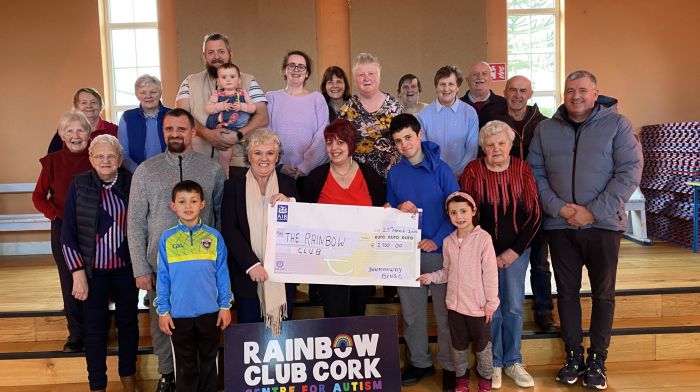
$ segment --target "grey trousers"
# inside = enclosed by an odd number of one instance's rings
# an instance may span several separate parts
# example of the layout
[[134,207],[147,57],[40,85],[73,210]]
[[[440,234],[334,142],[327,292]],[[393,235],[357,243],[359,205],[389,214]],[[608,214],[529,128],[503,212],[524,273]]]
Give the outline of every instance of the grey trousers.
[[[428,289],[432,295],[432,303],[437,326],[438,350],[437,359],[444,370],[454,371],[454,355],[451,345],[450,333],[447,316],[446,299],[446,284],[431,284],[426,286],[414,287],[398,287],[397,289],[400,300],[403,318],[403,332],[406,343],[407,361],[415,367],[425,368],[433,365],[428,339],[428,324],[427,309]],[[421,273],[433,272],[442,268],[443,260],[441,253],[429,253],[421,252]]]
[[149,302],[149,310],[151,321],[150,326],[153,348],[154,352],[158,359],[158,372],[161,374],[168,374],[174,372],[174,366],[172,349],[170,336],[166,335],[160,330],[158,320],[159,317],[156,311],[154,304],[156,293],[155,291],[148,291],[147,295]]

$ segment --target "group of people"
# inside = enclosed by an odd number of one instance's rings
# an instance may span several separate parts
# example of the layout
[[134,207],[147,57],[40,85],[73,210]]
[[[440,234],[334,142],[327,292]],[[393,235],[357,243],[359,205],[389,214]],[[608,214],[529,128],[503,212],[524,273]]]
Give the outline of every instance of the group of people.
[[[98,92],[87,87],[76,91],[73,110],[63,115],[32,196],[36,207],[50,219],[52,251],[58,268],[69,333],[64,352],[85,351],[91,390],[105,390],[108,301],[114,300],[119,344],[119,372],[126,391],[137,390],[134,377],[138,342],[137,309],[138,289],[146,290],[151,318],[151,335],[161,377],[156,391],[216,390],[216,356],[220,332],[231,323],[230,305],[235,302],[237,323],[263,322],[277,335],[292,316],[296,285],[270,282],[264,266],[267,206],[280,201],[389,207],[412,213],[422,210],[419,287],[398,287],[407,359],[401,382],[408,387],[435,373],[428,342],[427,311],[429,294],[435,315],[443,391],[468,391],[467,350],[471,342],[475,351],[479,392],[501,387],[503,372],[522,388],[534,385],[520,354],[526,269],[530,263],[536,323],[547,332],[555,331],[547,249],[551,249],[566,362],[555,378],[571,386],[583,375],[583,385],[599,389],[607,387],[605,363],[611,333],[615,296],[615,275],[621,233],[627,225],[624,204],[641,180],[642,152],[628,120],[616,112],[616,101],[599,95],[595,75],[581,70],[567,75],[563,104],[549,120],[527,103],[532,94],[531,82],[521,75],[509,78],[502,98],[491,90],[490,66],[482,61],[472,65],[466,78],[470,89],[460,98],[456,97],[465,78],[456,66],[442,66],[433,77],[437,99],[429,105],[418,101],[422,87],[417,76],[408,73],[398,82],[398,99],[380,90],[381,67],[376,57],[365,52],[356,57],[352,70],[356,94],[351,96],[349,78],[339,66],[325,70],[319,93],[306,89],[313,63],[306,53],[292,50],[284,56],[280,71],[286,87],[264,94],[254,77],[232,63],[229,38],[218,33],[205,36],[202,54],[206,69],[185,78],[178,91],[175,110],[161,105],[162,86],[156,77],[141,75],[134,85],[140,107],[124,112],[118,126],[101,120],[102,100]],[[320,289],[325,317],[363,316],[373,287],[323,285]],[[584,264],[591,280],[593,304],[588,355],[584,361],[579,294]],[[196,282],[197,292],[187,289]]]

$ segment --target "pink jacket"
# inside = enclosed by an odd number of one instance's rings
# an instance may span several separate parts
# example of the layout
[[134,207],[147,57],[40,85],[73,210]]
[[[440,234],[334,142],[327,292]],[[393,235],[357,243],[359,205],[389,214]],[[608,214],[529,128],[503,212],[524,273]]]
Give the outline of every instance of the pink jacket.
[[432,282],[439,284],[447,282],[446,304],[449,309],[468,316],[477,317],[485,316],[484,310],[495,311],[499,305],[498,290],[498,273],[496,257],[491,238],[488,232],[476,226],[472,232],[459,243],[456,230],[443,240],[443,269],[428,274]]

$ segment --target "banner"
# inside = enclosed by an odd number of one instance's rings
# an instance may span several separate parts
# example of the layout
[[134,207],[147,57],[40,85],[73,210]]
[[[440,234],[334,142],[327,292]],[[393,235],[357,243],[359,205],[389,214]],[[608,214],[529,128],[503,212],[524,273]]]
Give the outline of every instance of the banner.
[[276,337],[261,323],[231,325],[225,331],[225,392],[325,392],[358,391],[397,391],[401,389],[398,339],[396,315],[320,319],[314,320],[283,321],[282,335]]
[[271,281],[293,283],[400,286],[419,287],[418,277],[420,270],[420,252],[417,245],[420,240],[419,214],[404,213],[392,208],[299,203],[278,203],[268,209],[266,253],[264,263]]

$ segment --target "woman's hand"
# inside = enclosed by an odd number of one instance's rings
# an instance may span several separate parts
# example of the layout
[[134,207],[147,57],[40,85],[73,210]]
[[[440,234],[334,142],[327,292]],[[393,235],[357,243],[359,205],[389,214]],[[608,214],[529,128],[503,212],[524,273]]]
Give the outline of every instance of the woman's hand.
[[422,239],[418,244],[418,248],[424,251],[425,252],[431,252],[435,251],[438,247],[435,242],[429,239]]
[[299,176],[299,172],[298,172],[297,168],[294,168],[286,164],[285,164],[281,167],[280,172],[286,175],[295,179]]
[[249,271],[248,274],[253,281],[256,282],[262,282],[267,281],[269,277],[266,271],[262,265],[258,264]]
[[398,209],[403,212],[413,213],[417,213],[418,209],[415,204],[410,201],[405,201],[397,206]]
[[175,329],[174,323],[170,314],[171,313],[166,313],[165,315],[159,316],[158,323],[159,323],[159,327],[163,333],[167,335],[172,336],[172,330]]
[[293,198],[288,197],[282,193],[278,193],[273,195],[270,197],[270,205],[273,206],[278,202],[288,202],[293,201]]
[[509,248],[502,253],[497,257],[497,264],[499,268],[504,269],[509,267],[519,256],[516,252]]
[[86,275],[85,270],[78,270],[72,273],[73,281],[72,295],[78,300],[83,301],[87,299],[89,289]]
[[423,285],[428,285],[432,283],[432,279],[431,279],[429,274],[422,274],[416,279]]

